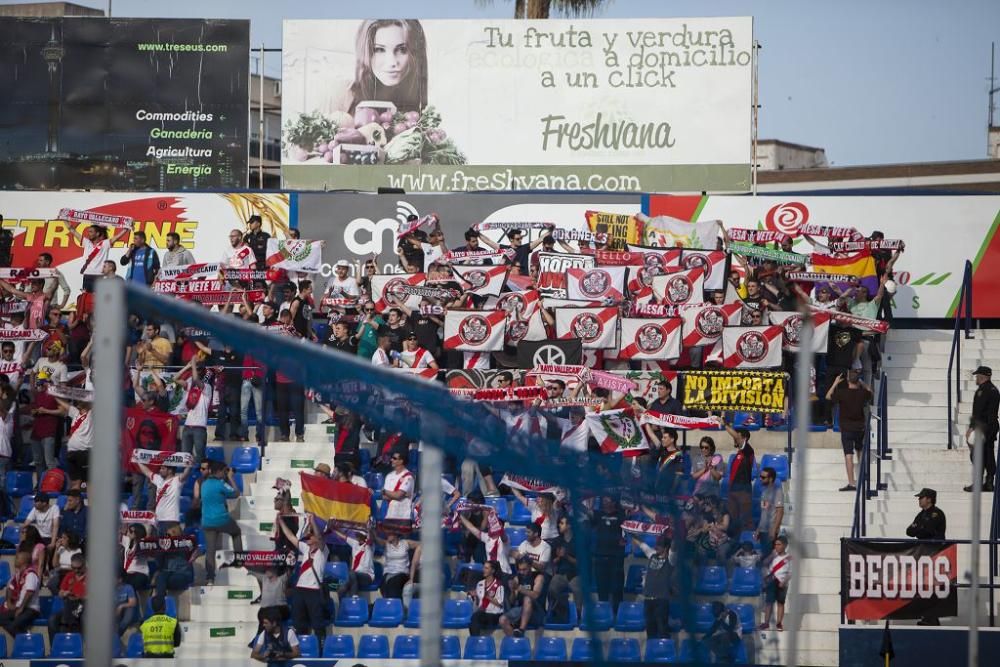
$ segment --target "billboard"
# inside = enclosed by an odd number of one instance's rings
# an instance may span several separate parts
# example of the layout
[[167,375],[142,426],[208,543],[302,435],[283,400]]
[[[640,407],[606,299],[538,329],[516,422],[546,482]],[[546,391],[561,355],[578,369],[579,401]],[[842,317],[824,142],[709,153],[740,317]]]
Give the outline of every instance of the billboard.
[[[615,194],[599,195],[435,194],[387,194],[301,193],[296,195],[297,223],[303,239],[325,240],[320,276],[330,277],[334,262],[344,258],[353,264],[376,255],[380,273],[402,273],[395,251],[397,229],[412,215],[437,214],[448,248],[457,249],[464,243],[463,233],[473,225],[482,222],[523,222],[546,221],[554,223],[559,229],[588,231],[587,213],[594,209],[629,214],[639,212],[641,198],[637,195]],[[480,233],[499,243],[507,243],[501,231],[489,230]],[[542,231],[530,228],[526,239],[532,243]]]
[[[177,232],[183,246],[191,251],[197,262],[218,262],[229,245],[228,232],[234,228],[245,231],[247,219],[254,213],[262,216],[263,230],[282,238],[286,236],[289,225],[289,194],[225,193],[165,193],[145,194],[62,192],[10,192],[0,194],[0,210],[4,214],[3,227],[15,234],[12,250],[13,266],[32,266],[40,253],[47,252],[53,256],[53,265],[63,272],[75,296],[82,285],[83,248],[70,232],[65,222],[56,219],[61,209],[65,208],[132,217],[135,221],[134,230],[146,232],[148,243],[163,257],[168,232]],[[132,239],[127,236],[112,248],[108,258],[118,263]],[[81,223],[75,228],[82,234],[88,225]],[[124,275],[124,268],[119,265],[118,275]]]
[[[973,316],[979,318],[1000,318],[1000,300],[989,297],[1000,289],[1000,241],[996,234],[1000,221],[1000,196],[768,196],[750,197],[649,195],[643,198],[643,211],[649,215],[666,215],[685,220],[720,220],[729,228],[763,229],[795,236],[805,224],[838,227],[853,227],[866,236],[876,230],[884,232],[885,238],[905,241],[905,250],[894,267],[897,290],[893,298],[893,316],[905,318],[941,318],[953,316],[958,303],[965,261],[973,260]],[[813,248],[799,236],[794,243],[794,251],[809,254]]]
[[497,190],[688,191],[749,189],[751,142],[752,20],[749,16],[675,19],[471,20],[293,20],[284,22],[282,114],[284,118],[282,172],[285,187],[304,189],[354,189],[399,188],[408,192]]
[[247,185],[249,20],[77,18],[0,18],[0,124],[4,129],[4,140],[0,144],[0,189],[94,189],[171,191],[175,190],[243,188]]

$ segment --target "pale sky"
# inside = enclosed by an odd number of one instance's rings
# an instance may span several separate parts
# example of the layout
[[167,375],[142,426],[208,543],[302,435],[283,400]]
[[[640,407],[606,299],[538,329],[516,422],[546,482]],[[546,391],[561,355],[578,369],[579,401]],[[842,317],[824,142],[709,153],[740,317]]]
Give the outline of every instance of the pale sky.
[[[834,166],[985,158],[990,42],[1000,42],[1000,0],[841,0],[832,3],[815,0],[609,0],[594,16],[602,18],[626,18],[702,16],[754,16],[755,35],[762,44],[759,73],[761,110],[759,136],[824,147]],[[514,0],[383,0],[376,4],[339,0],[172,0],[163,3],[146,0],[113,0],[114,16],[189,18],[250,18],[253,45],[280,48],[282,19],[398,17],[415,18],[511,18]],[[279,76],[279,54],[270,53],[265,72]],[[104,0],[75,0],[80,4],[106,9]],[[1000,124],[1000,111],[993,122]]]

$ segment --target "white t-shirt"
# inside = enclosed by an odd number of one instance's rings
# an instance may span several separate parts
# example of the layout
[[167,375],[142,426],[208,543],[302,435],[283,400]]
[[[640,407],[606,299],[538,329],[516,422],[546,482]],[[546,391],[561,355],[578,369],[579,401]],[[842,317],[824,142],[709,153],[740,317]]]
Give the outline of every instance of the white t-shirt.
[[68,451],[87,451],[91,449],[93,441],[93,428],[92,411],[88,410],[86,413],[82,413],[76,406],[70,406],[68,412],[70,419],[70,429],[67,444]]
[[227,248],[222,255],[221,264],[224,268],[232,268],[239,269],[250,268],[251,264],[255,262],[255,256],[252,249],[245,244],[241,244],[238,248]]
[[[194,408],[189,409],[185,421],[185,426],[192,426],[207,427],[208,423],[208,414],[212,399],[212,386],[206,382],[202,382],[202,393]],[[189,393],[193,385],[193,379],[187,380],[187,388]]]
[[31,571],[26,574],[23,585],[19,593],[17,602],[17,606],[20,607],[26,599],[30,600],[27,606],[33,610],[40,611],[39,593],[40,587],[40,578],[35,572]]
[[551,561],[551,548],[549,544],[542,539],[537,546],[532,546],[526,541],[521,544],[518,549],[520,555],[527,556],[535,563],[543,567]]
[[403,350],[400,354],[402,365],[406,367],[419,369],[431,367],[431,363],[435,361],[432,355],[424,348],[419,347],[413,351]]
[[384,575],[389,576],[399,574],[408,574],[410,566],[409,549],[407,542],[401,540],[394,544],[386,542],[384,556]]
[[102,265],[108,258],[110,247],[110,239],[102,239],[96,245],[88,237],[83,237],[82,242],[83,250],[82,261],[86,264],[85,268],[81,263],[81,275],[101,275]]
[[354,474],[356,475],[352,475],[350,482],[352,484],[364,488],[368,488],[367,482],[362,476]]
[[60,384],[67,382],[67,368],[65,364],[58,360],[54,362],[45,357],[37,359],[32,371],[36,374],[41,370],[45,369],[49,372],[51,382]]
[[10,458],[13,456],[12,445],[13,425],[12,414],[14,407],[13,405],[4,418],[0,422],[0,457]]
[[401,472],[392,471],[385,477],[383,491],[406,491],[406,497],[400,500],[390,500],[386,515],[386,519],[411,520],[412,500],[414,489],[414,478],[411,472],[405,469]]
[[326,288],[326,296],[333,298],[356,297],[360,297],[360,290],[355,279],[349,276],[342,281],[334,275],[327,281]]
[[125,550],[125,573],[137,573],[149,575],[149,568],[147,558],[139,554],[137,545],[130,550],[129,545],[130,539],[127,534],[122,537],[122,545]]
[[26,518],[25,524],[34,524],[37,528],[39,533],[42,538],[49,539],[53,537],[54,521],[59,518],[60,514],[58,506],[55,502],[50,501],[49,507],[43,512],[39,512],[37,507],[33,507]]
[[421,248],[424,254],[424,273],[428,272],[431,265],[432,264],[443,256],[444,252],[441,245],[435,245],[428,243],[421,243]]
[[590,435],[589,429],[586,421],[582,421],[578,424],[574,425],[571,420],[567,419],[556,418],[562,427],[561,446],[573,451],[586,452]]
[[[322,578],[328,556],[328,551],[325,545],[310,554],[310,545],[304,539],[299,542],[298,550],[301,556],[300,573],[296,587],[298,588],[318,590],[322,588]],[[311,561],[312,567],[306,566]]]
[[69,571],[72,566],[71,560],[74,555],[82,553],[81,549],[72,549],[60,546],[57,546],[56,551],[58,562],[58,570],[65,572]]
[[501,536],[491,537],[488,531],[477,530],[474,534],[484,544],[487,560],[495,560],[499,562],[502,572],[506,574],[512,574],[508,544],[502,540]]
[[374,576],[373,557],[371,544],[367,541],[363,543],[353,537],[347,537],[346,542],[350,547],[352,552],[351,561],[351,570],[358,574],[366,574],[374,580]]
[[[290,627],[286,631],[286,640],[290,648],[293,648],[299,646],[299,639],[294,629]],[[254,645],[254,650],[260,652],[264,648],[266,632],[260,632]]]
[[169,521],[176,522],[180,520],[180,500],[182,484],[180,478],[176,476],[167,479],[156,473],[152,478],[152,483],[157,489],[156,493],[155,516],[157,521]]
[[[485,612],[489,614],[501,614],[504,610],[503,606],[504,602],[504,587],[499,579],[495,579],[494,589],[491,593],[491,597],[495,602],[489,602],[485,608]],[[482,603],[484,599],[486,591],[486,583],[484,578],[476,584],[476,610],[483,609]]]
[[[540,524],[541,528],[541,536],[542,540],[552,540],[559,536],[557,524],[558,520],[556,512],[545,516],[545,520]],[[543,515],[536,499],[532,498],[528,502],[531,513],[531,518],[533,523],[537,523]]]
[[381,348],[377,348],[375,352],[372,357],[372,361],[373,365],[378,366],[391,366],[391,361],[386,351]]

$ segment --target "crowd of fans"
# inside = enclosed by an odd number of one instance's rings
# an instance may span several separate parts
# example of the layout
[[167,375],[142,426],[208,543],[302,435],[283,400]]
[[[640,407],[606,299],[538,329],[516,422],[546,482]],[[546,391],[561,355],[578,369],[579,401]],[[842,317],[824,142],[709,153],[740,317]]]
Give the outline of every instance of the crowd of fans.
[[[502,234],[466,231],[463,245],[451,251],[437,222],[425,230],[416,223],[398,239],[399,271],[420,274],[444,296],[416,298],[377,290],[378,263],[337,261],[323,290],[309,275],[268,267],[267,234],[255,215],[245,230],[232,230],[224,257],[194,257],[172,233],[161,256],[138,231],[118,266],[107,258],[110,244],[128,234],[91,226],[84,235],[84,288],[69,311],[70,288],[62,273],[21,285],[2,281],[5,330],[41,330],[45,338],[11,337],[0,344],[0,496],[8,519],[20,513],[17,499],[34,492],[31,509],[3,537],[16,555],[0,617],[0,626],[12,634],[25,632],[40,615],[43,591],[63,601],[48,617],[49,632],[79,632],[86,598],[86,484],[92,442],[90,354],[96,280],[124,280],[155,287],[161,269],[215,261],[224,269],[261,271],[265,276],[231,283],[234,303],[214,307],[224,314],[387,366],[429,373],[451,369],[496,371],[496,387],[510,386],[513,376],[502,372],[516,356],[516,341],[494,355],[447,349],[443,324],[448,311],[493,308],[497,297],[481,296],[451,270],[452,264],[510,265],[503,291],[531,292],[541,277],[540,252],[597,254],[604,244],[556,238],[552,227],[509,229]],[[473,635],[498,627],[509,636],[570,618],[569,601],[583,608],[574,522],[587,529],[598,598],[616,609],[625,600],[627,555],[645,559],[645,578],[632,590],[641,596],[648,636],[670,637],[671,601],[693,584],[679,579],[709,567],[760,572],[766,599],[762,628],[770,627],[773,603],[780,632],[791,564],[782,527],[784,490],[775,467],[761,467],[750,444],[750,428],[778,422],[727,413],[719,421],[733,442],[731,461],[708,435],[689,453],[674,428],[643,424],[649,450],[621,462],[624,475],[652,474],[656,491],[678,501],[671,512],[614,494],[585,500],[586,516],[572,516],[566,496],[559,488],[528,494],[485,466],[450,459],[446,467],[450,551],[458,564],[481,563],[456,570],[474,607],[469,628]],[[192,466],[143,465],[123,478],[123,511],[152,511],[153,519],[123,524],[116,624],[121,635],[142,623],[147,605],[152,612],[147,655],[172,655],[177,625],[164,621],[164,597],[195,584],[200,548],[144,549],[148,537],[203,534],[205,585],[213,585],[220,535],[230,535],[235,551],[242,551],[242,535],[228,503],[243,492],[239,473],[207,455],[209,441],[249,442],[251,430],[259,447],[304,440],[307,401],[315,401],[336,429],[330,465],[317,464],[314,474],[373,489],[382,500],[384,520],[407,523],[417,518],[415,471],[406,467],[420,445],[322,397],[254,359],[253,352],[216,344],[207,331],[128,316],[126,405],[181,419],[179,451],[191,454]],[[252,643],[254,658],[297,656],[298,634],[315,634],[321,641],[332,618],[325,566],[329,558],[350,564],[337,590],[340,603],[368,588],[409,604],[419,593],[420,545],[399,530],[341,531],[322,529],[313,517],[295,513],[288,488],[279,488],[275,501],[274,548],[299,553],[299,567],[258,570],[261,631]],[[729,252],[727,286],[704,294],[705,302],[741,304],[742,325],[766,324],[771,312],[800,310],[810,305],[873,320],[892,317],[887,283],[902,248],[873,251],[879,288],[873,295],[855,278],[823,284],[789,278],[808,267]],[[863,441],[873,373],[878,365],[879,333],[833,321],[826,353],[817,355],[814,422],[832,424],[836,405],[849,478],[845,491],[855,488],[852,457]],[[489,404],[513,430],[528,430],[567,444],[576,431],[576,449],[599,451],[598,442],[577,430],[586,412],[628,407],[638,413],[688,415],[671,382],[658,382],[652,400],[598,388],[582,381],[545,380],[544,396]],[[658,370],[719,367],[707,348],[691,348],[672,361],[615,363],[614,368]],[[707,636],[716,654],[729,656],[741,624],[722,606]],[[508,495],[528,513],[523,541],[516,541],[496,502]],[[539,311],[546,338],[555,339],[555,314],[543,298]],[[32,474],[30,488],[8,489],[8,470]],[[660,533],[622,530],[630,521],[665,529]],[[720,223],[718,250],[729,248],[729,233]],[[42,253],[35,264],[48,269],[53,258]],[[268,442],[266,424],[275,424],[277,436]],[[257,289],[266,292],[261,302],[246,297]],[[803,237],[820,252],[829,250],[811,237]],[[792,252],[787,238],[772,249]]]

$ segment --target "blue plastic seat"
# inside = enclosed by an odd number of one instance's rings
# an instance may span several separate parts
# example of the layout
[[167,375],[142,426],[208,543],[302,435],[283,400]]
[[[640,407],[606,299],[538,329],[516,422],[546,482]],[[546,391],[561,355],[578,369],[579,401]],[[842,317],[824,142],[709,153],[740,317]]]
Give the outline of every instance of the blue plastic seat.
[[369,658],[388,659],[390,655],[388,639],[385,635],[363,635],[359,641],[357,658]]
[[735,568],[733,571],[732,581],[729,588],[730,595],[745,597],[754,597],[760,595],[762,588],[762,577],[759,569],[755,568]]
[[411,629],[418,629],[420,626],[420,610],[421,606],[419,597],[411,600],[403,626],[403,627]]
[[568,603],[568,617],[565,623],[560,623],[553,620],[552,615],[552,609],[548,610],[544,626],[544,629],[556,631],[571,631],[577,626],[578,620],[578,611],[575,602],[571,600]]
[[225,463],[225,454],[224,447],[220,446],[207,446],[205,449],[205,459],[209,461],[213,461],[221,463]]
[[640,662],[641,658],[639,640],[632,638],[615,638],[610,641],[608,655],[608,660],[611,663],[628,662]]
[[587,630],[604,631],[610,630],[614,622],[614,618],[610,602],[604,601],[597,601],[593,603],[593,612],[589,614],[587,607],[584,608],[583,617],[581,624],[581,629]]
[[542,636],[537,641],[535,657],[535,661],[567,661],[567,646],[564,638],[558,637]]
[[260,467],[261,458],[260,451],[257,447],[245,446],[235,448],[232,454],[230,465],[237,473],[246,474],[251,474],[257,472]]
[[679,653],[678,662],[683,663],[692,663],[696,661],[701,664],[706,664],[710,662],[710,653],[705,645],[700,643],[696,645],[694,641],[690,639],[686,639],[682,642],[680,654]]
[[319,658],[320,656],[318,638],[314,635],[303,635],[298,637],[299,643],[300,654],[302,658]]
[[708,566],[700,568],[695,589],[695,593],[699,595],[707,595],[712,596],[725,594],[728,582],[725,568],[720,566]]
[[601,656],[601,651],[600,644],[588,638],[577,637],[573,640],[570,657],[571,661],[591,661]]
[[646,643],[643,661],[649,663],[674,663],[677,659],[675,646],[673,640],[669,638],[649,638]]
[[517,549],[526,539],[526,531],[523,527],[511,526],[507,526],[505,530],[509,540],[509,549]]
[[669,605],[669,609],[668,626],[671,632],[679,632],[683,626],[683,610],[684,608],[680,602],[674,601],[672,600]]
[[[360,474],[365,475],[370,470],[371,460],[371,453],[366,449],[361,447],[358,451],[361,466],[360,469]],[[373,488],[370,485],[369,488]]]
[[[172,596],[165,596],[165,609],[164,614],[173,618],[177,619],[177,605],[176,598]],[[152,604],[152,596],[147,601],[144,614],[144,619],[147,619],[153,615]]]
[[756,629],[756,617],[753,605],[744,603],[727,605],[728,608],[736,613],[740,620],[743,634],[752,634]]
[[763,419],[760,413],[737,412],[733,420],[733,427],[736,429],[745,429],[752,432],[760,430]]
[[323,658],[355,658],[355,649],[354,640],[352,635],[328,635],[324,642],[322,654]]
[[126,657],[131,658],[141,658],[144,652],[143,641],[141,634],[135,631],[129,638],[126,649]]
[[372,471],[364,475],[364,478],[369,489],[373,490],[373,495],[376,495],[380,499],[384,483],[384,475],[381,473]]
[[193,504],[193,500],[191,496],[187,496],[181,495],[179,498],[179,507],[181,518],[185,517],[190,510]]
[[642,602],[633,602],[621,601],[618,607],[614,629],[619,632],[641,632],[645,630],[645,619],[644,606]]
[[696,632],[707,632],[714,623],[715,617],[710,603],[695,603],[694,608],[695,612],[694,616],[695,628]]
[[354,596],[340,600],[340,606],[334,624],[340,627],[360,627],[365,625],[368,621],[368,604],[365,598]]
[[510,514],[510,523],[517,525],[524,526],[532,522],[531,511],[525,505],[518,501],[513,502],[513,508]]
[[450,599],[445,600],[442,618],[442,627],[449,629],[467,629],[469,625],[473,611],[471,601],[467,599],[458,600]]
[[[467,581],[470,579],[481,578],[484,564],[472,562],[474,563],[459,563],[454,580],[452,584],[451,591],[460,592],[466,590]],[[474,573],[469,575],[465,574],[467,572]]]
[[328,561],[324,568],[324,580],[328,581],[345,582],[348,578],[349,574],[348,563],[341,561],[332,562]]
[[375,561],[373,565],[374,578],[370,584],[360,587],[360,591],[368,592],[377,591],[382,582],[384,570],[383,566],[381,562]]
[[33,502],[34,494],[30,495],[26,495],[21,497],[18,507],[18,511],[15,517],[15,522],[22,525],[33,508]]
[[377,598],[374,602],[370,620],[368,625],[372,627],[387,628],[396,628],[402,624],[404,615],[402,601],[397,598]]
[[771,467],[775,469],[778,479],[782,482],[787,481],[789,472],[789,464],[787,455],[768,454],[764,454],[761,461],[762,467]]
[[41,596],[38,599],[39,603],[40,613],[33,621],[31,626],[46,627],[49,618],[55,613],[61,612],[63,608],[64,602],[63,598],[52,596]]
[[755,551],[760,552],[762,548],[760,541],[757,538],[756,532],[752,531],[742,531],[739,538],[739,543],[748,542],[752,544]]
[[195,483],[201,476],[198,468],[196,468],[185,480],[182,486],[181,493],[182,497],[192,497]]
[[441,658],[446,659],[457,660],[461,659],[461,645],[459,637],[455,635],[441,635]]
[[10,566],[9,562],[5,561],[0,561],[0,590],[4,589],[9,582],[11,578],[11,573]]
[[392,652],[393,659],[419,659],[420,655],[420,637],[417,635],[397,635],[394,640]]
[[463,660],[497,660],[496,647],[492,636],[470,636],[466,639],[463,655]]
[[642,592],[646,568],[641,565],[635,564],[630,566],[626,575],[624,588],[624,592],[630,594],[638,594]]
[[494,508],[497,516],[502,521],[507,522],[509,517],[509,508],[506,499],[499,497],[491,497],[485,499],[485,504],[486,504]]
[[0,554],[7,555],[12,555],[16,554],[16,546],[19,542],[20,536],[19,531],[20,529],[18,525],[11,524],[3,528],[2,534],[0,534],[0,539],[15,546],[5,549],[0,549]]
[[13,649],[11,655],[11,659],[36,659],[43,658],[45,653],[44,640],[43,635],[36,633],[25,633],[16,635],[14,639]]
[[527,637],[505,637],[501,640],[499,655],[499,660],[507,660],[530,661],[532,658],[532,651],[530,641]]
[[61,633],[55,635],[51,640],[51,647],[49,657],[55,658],[76,659],[83,657],[83,643],[82,636],[78,633]]
[[32,471],[9,471],[6,474],[7,494],[14,498],[19,498],[33,493],[34,488]]

